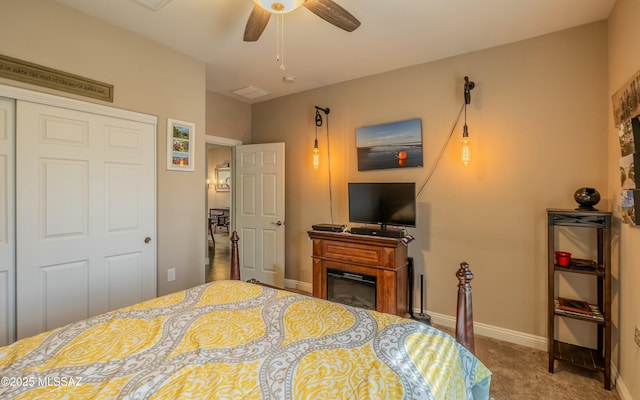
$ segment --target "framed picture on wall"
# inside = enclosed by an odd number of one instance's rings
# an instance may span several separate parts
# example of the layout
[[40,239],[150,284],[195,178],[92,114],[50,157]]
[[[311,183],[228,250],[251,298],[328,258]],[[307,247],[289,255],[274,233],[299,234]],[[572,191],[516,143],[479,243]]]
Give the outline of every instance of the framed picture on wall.
[[230,191],[231,185],[231,171],[229,167],[216,168],[216,191]]
[[423,152],[422,141],[421,118],[370,126],[356,128],[356,139],[358,171],[412,167],[423,167]]
[[167,169],[171,170],[190,171],[194,171],[194,148],[195,124],[169,118],[167,121]]

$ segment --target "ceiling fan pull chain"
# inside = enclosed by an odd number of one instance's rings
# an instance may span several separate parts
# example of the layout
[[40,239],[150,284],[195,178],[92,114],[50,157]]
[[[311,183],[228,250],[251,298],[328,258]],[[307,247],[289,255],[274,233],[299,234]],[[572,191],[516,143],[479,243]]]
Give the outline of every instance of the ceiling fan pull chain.
[[280,63],[280,33],[279,35],[280,27],[280,15],[278,12],[276,15],[276,61]]
[[280,51],[281,55],[280,59],[281,63],[280,68],[281,72],[286,70],[284,63],[284,13],[280,12],[278,16],[279,16],[280,20]]

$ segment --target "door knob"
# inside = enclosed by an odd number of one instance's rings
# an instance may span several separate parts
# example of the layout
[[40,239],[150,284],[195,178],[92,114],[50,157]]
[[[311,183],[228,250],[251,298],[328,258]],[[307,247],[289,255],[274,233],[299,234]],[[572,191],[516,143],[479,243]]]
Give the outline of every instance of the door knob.
[[280,221],[276,221],[278,222],[272,222],[270,223],[278,226],[280,226],[284,224]]
[[144,243],[147,244],[151,241],[151,238],[150,237],[146,237],[144,240]]

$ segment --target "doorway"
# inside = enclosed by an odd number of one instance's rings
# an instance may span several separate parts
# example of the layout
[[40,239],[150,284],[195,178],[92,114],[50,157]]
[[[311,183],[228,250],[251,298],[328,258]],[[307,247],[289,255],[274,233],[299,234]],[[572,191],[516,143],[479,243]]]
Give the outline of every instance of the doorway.
[[234,223],[233,218],[233,147],[241,142],[232,141],[228,139],[206,136],[206,160],[207,165],[206,188],[206,219],[207,223],[206,246],[207,252],[205,270],[205,282],[230,279],[230,234],[233,230]]
[[285,280],[285,181],[284,177],[285,159],[285,143],[264,143],[235,146],[234,151],[235,156],[234,173],[237,189],[235,193],[235,229],[239,234],[240,274],[245,279],[255,279],[263,283],[283,288]]

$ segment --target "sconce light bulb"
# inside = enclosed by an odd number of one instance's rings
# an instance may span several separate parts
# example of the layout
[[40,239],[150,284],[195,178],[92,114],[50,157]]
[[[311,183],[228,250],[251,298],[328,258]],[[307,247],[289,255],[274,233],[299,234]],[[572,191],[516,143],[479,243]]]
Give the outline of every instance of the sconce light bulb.
[[464,128],[462,142],[462,150],[461,154],[462,158],[462,162],[464,166],[468,166],[468,165],[470,161],[470,140],[468,134],[468,129],[465,123]]
[[318,143],[317,138],[314,143],[313,154],[313,166],[316,171],[319,167],[319,154]]

